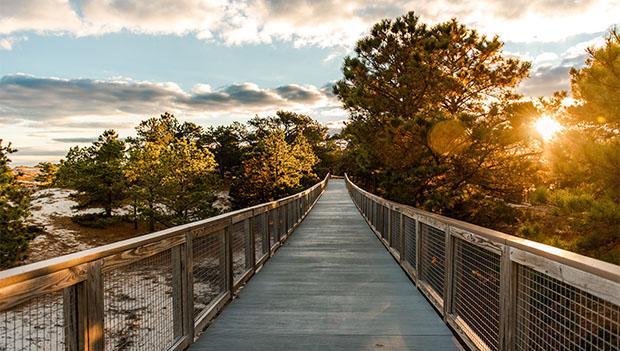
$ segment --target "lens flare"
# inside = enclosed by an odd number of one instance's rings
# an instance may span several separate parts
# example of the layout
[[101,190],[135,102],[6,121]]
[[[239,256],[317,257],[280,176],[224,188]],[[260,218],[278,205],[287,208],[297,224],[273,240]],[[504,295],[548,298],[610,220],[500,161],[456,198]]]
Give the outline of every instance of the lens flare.
[[543,140],[547,142],[553,139],[556,134],[563,129],[562,125],[554,119],[548,116],[543,115],[536,121],[534,125],[536,130],[541,136]]

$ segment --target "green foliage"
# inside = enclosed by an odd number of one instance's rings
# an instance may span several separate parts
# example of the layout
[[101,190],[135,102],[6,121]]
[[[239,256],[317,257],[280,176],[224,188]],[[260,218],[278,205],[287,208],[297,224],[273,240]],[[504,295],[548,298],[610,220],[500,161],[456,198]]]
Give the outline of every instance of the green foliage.
[[241,171],[243,155],[247,150],[248,131],[246,126],[238,122],[233,122],[232,124],[225,126],[211,127],[205,132],[204,141],[214,155],[217,163],[219,172],[221,177],[230,176]]
[[59,166],[58,164],[47,162],[41,162],[36,166],[39,170],[39,172],[33,180],[37,182],[42,186],[47,187],[54,185],[56,181],[56,174],[58,170]]
[[543,186],[538,186],[536,189],[528,194],[529,200],[533,205],[538,205],[547,204],[549,200],[549,192],[547,188]]
[[313,167],[314,172],[320,177],[324,176],[328,173],[333,171],[337,164],[340,151],[333,140],[328,137],[328,129],[307,115],[284,111],[277,111],[276,116],[264,117],[256,117],[249,121],[250,131],[247,135],[247,140],[250,145],[254,146],[266,137],[274,133],[282,131],[286,142],[291,145],[299,136],[303,136],[318,159],[318,161]]
[[581,102],[578,106],[572,110],[572,116],[575,122],[596,125],[606,124],[616,129],[620,128],[620,76],[620,35],[614,27],[607,36],[605,45],[598,49],[591,48],[587,49],[586,66],[580,69],[571,68],[571,87],[573,96]]
[[110,217],[114,208],[118,208],[126,197],[127,186],[123,172],[125,157],[125,145],[113,130],[107,130],[89,147],[80,148],[76,146],[70,149],[65,159],[61,161],[57,174],[57,181],[59,185],[73,189],[77,191],[75,198],[78,203],[78,208],[103,208],[106,217]]
[[147,219],[150,229],[154,230],[157,222],[170,226],[208,217],[218,212],[213,206],[218,183],[215,173],[216,163],[214,156],[206,147],[200,144],[203,135],[200,127],[190,122],[181,123],[172,115],[167,113],[158,118],[152,118],[142,122],[137,128],[137,137],[130,139],[129,161],[125,173],[131,185],[131,196],[138,213]]
[[536,173],[537,151],[529,147],[531,135],[525,131],[531,122],[531,105],[517,102],[514,88],[528,74],[529,64],[501,56],[502,43],[496,38],[489,39],[453,20],[430,27],[420,22],[412,12],[395,19],[382,21],[375,25],[368,36],[357,43],[354,56],[345,58],[343,70],[344,78],[336,83],[334,91],[350,113],[350,121],[342,134],[349,142],[343,159],[351,166],[349,173],[367,181],[366,186],[388,198],[468,220],[480,218],[475,209],[497,199],[495,207],[502,207],[502,201],[516,202],[522,200]]
[[85,227],[101,229],[109,227],[114,225],[118,225],[119,223],[123,222],[123,218],[119,216],[110,216],[112,217],[103,216],[100,214],[95,214],[87,213],[89,214],[84,214],[72,216],[71,219],[73,222]]
[[[588,49],[585,68],[571,70],[571,84],[573,97],[578,98],[576,106],[565,108],[560,103],[567,93],[556,93],[553,98],[540,101],[544,112],[563,122],[565,130],[552,141],[544,146],[544,164],[547,170],[539,188],[529,195],[533,204],[545,204],[545,212],[526,221],[519,232],[522,236],[590,256],[620,264],[620,136],[617,131],[620,126],[619,94],[620,78],[617,73],[620,69],[620,42],[617,32],[611,31],[604,46],[598,49]],[[537,230],[529,230],[535,223]]]
[[25,218],[29,215],[28,209],[29,205],[29,197],[27,192],[18,185],[14,171],[9,166],[10,162],[9,155],[17,150],[12,148],[10,143],[6,146],[2,146],[2,141],[0,138],[0,267],[8,267],[14,264],[18,260],[23,258],[28,247],[28,243],[35,235],[24,222]]
[[276,129],[263,137],[246,156],[243,162],[243,172],[233,184],[230,191],[237,207],[243,207],[268,201],[285,196],[300,190],[302,186],[302,179],[307,178],[313,181],[316,179],[312,169],[318,160],[304,135],[299,132],[291,143],[287,142],[285,131]]

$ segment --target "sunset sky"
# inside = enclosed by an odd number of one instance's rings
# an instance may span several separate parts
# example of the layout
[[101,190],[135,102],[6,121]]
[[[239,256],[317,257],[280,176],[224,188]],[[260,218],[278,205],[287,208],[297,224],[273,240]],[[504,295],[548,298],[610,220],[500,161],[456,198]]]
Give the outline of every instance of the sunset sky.
[[12,142],[20,151],[12,157],[14,164],[33,164],[43,160],[55,161],[62,157],[70,146],[88,143],[105,129],[114,128],[123,136],[131,135],[133,127],[142,119],[168,111],[204,126],[247,120],[256,114],[264,115],[283,109],[305,113],[330,126],[338,126],[347,116],[331,93],[331,83],[341,77],[340,69],[343,57],[350,53],[355,41],[380,19],[400,15],[413,9],[424,22],[431,24],[454,17],[488,35],[498,35],[506,43],[504,52],[533,62],[531,78],[524,82],[519,91],[528,96],[548,95],[557,90],[568,89],[568,69],[583,64],[586,47],[601,43],[606,30],[620,21],[620,0],[515,0],[319,1],[278,0],[274,1],[166,0],[129,1],[125,0],[0,0],[0,139]]

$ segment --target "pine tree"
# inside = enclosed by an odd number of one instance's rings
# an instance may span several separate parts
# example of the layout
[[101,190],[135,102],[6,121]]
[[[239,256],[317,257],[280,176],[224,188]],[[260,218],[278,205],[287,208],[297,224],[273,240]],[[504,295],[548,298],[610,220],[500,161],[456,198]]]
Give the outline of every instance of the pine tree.
[[53,163],[49,162],[41,162],[35,167],[39,169],[39,173],[35,176],[34,180],[42,186],[46,187],[53,186],[56,180],[56,174],[58,170],[58,164]]
[[80,148],[76,146],[70,149],[65,159],[61,161],[57,175],[59,185],[68,187],[77,191],[75,198],[78,203],[78,208],[103,208],[105,217],[111,217],[113,209],[119,207],[126,198],[127,185],[123,171],[125,160],[125,144],[119,138],[116,132],[112,130],[106,130],[91,147]]
[[29,196],[25,189],[22,189],[18,183],[14,172],[9,166],[10,161],[9,155],[17,150],[12,148],[10,143],[6,146],[2,146],[2,141],[0,138],[0,267],[8,267],[23,257],[28,247],[29,240],[32,238],[25,223],[25,219],[29,214],[28,210],[29,204]]
[[129,162],[125,173],[131,185],[131,193],[142,216],[146,217],[150,230],[154,230],[157,223],[170,226],[208,217],[218,213],[213,205],[218,184],[218,178],[215,172],[217,164],[212,153],[200,143],[204,136],[201,128],[193,123],[181,123],[172,115],[167,113],[158,118],[152,118],[142,122],[137,128],[137,137],[130,140]]
[[[515,87],[528,73],[530,64],[502,56],[502,44],[497,37],[487,38],[453,20],[430,27],[423,23],[412,12],[394,19],[381,21],[372,28],[369,35],[358,42],[353,55],[345,59],[342,79],[335,84],[334,91],[350,114],[350,120],[343,133],[348,142],[345,159],[353,166],[349,173],[365,181],[366,186],[375,185],[373,190],[391,199],[473,221],[474,209],[493,199],[518,202],[531,184],[530,178],[537,155],[529,146],[528,136],[518,132],[528,121],[513,113],[511,106],[516,103]],[[484,224],[493,223],[493,219],[486,219]]]
[[232,186],[231,193],[237,206],[246,206],[261,203],[285,196],[300,190],[302,186],[301,180],[305,177],[315,177],[312,168],[318,161],[305,137],[299,134],[291,144],[287,143],[285,132],[280,129],[269,134],[256,145],[243,162],[243,173]]

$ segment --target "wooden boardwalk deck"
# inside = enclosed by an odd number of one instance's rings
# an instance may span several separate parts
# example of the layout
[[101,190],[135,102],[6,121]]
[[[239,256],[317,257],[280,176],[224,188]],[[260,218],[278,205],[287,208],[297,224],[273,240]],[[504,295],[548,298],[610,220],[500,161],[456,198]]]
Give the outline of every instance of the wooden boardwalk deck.
[[375,236],[355,207],[348,194],[343,180],[332,179],[327,189],[315,207],[282,248],[268,261],[260,272],[241,290],[239,298],[232,302],[189,350],[425,350],[440,351],[461,349],[452,333]]

